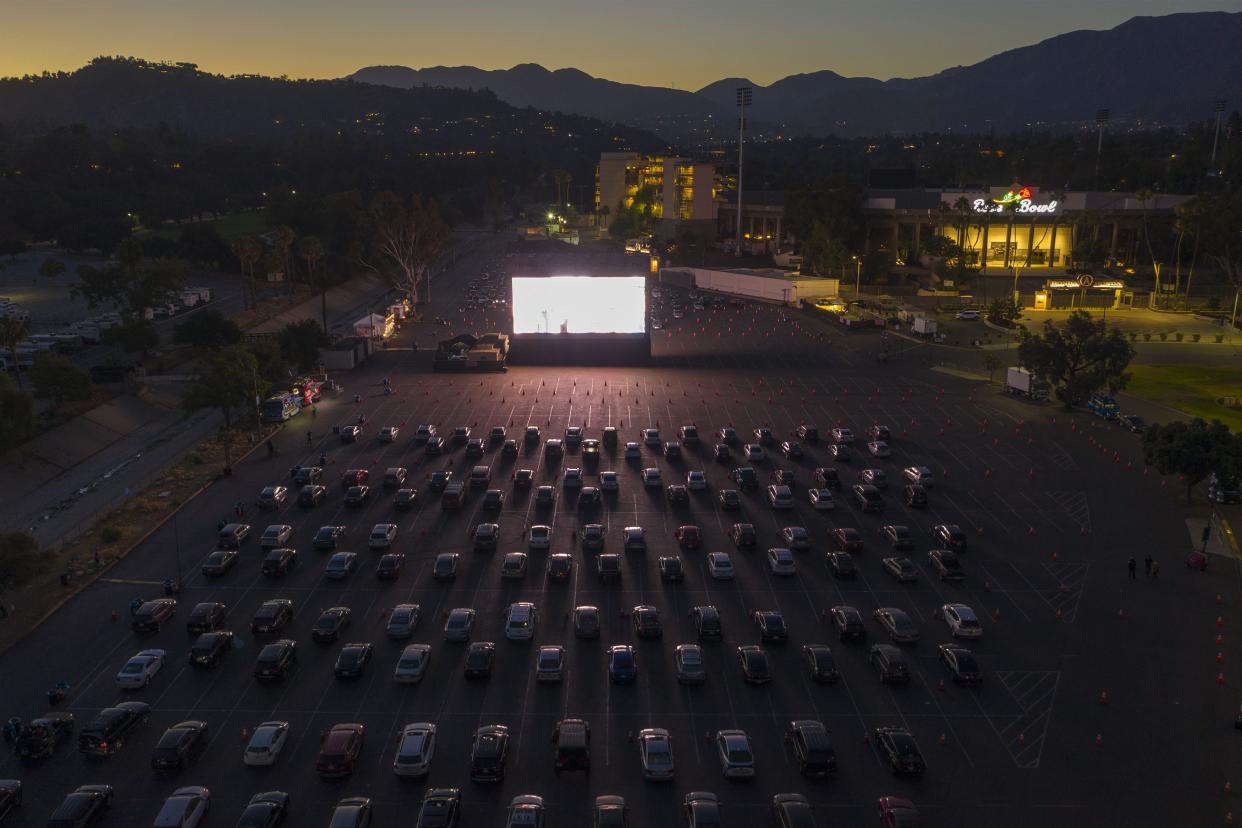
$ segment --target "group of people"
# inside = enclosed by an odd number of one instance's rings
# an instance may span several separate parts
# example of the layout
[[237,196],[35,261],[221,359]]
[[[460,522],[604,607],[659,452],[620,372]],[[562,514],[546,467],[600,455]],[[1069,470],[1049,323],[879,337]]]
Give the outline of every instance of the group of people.
[[[1152,578],[1157,578],[1159,573],[1159,562],[1149,555],[1144,558],[1145,577]],[[1127,561],[1128,575],[1131,580],[1136,579],[1137,561],[1132,557]]]

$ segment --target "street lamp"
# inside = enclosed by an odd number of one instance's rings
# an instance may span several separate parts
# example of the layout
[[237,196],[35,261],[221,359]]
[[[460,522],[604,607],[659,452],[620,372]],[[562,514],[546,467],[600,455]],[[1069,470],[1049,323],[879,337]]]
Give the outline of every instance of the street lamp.
[[853,254],[852,259],[856,265],[856,294],[855,299],[857,302],[860,298],[860,284],[861,262],[859,256]]

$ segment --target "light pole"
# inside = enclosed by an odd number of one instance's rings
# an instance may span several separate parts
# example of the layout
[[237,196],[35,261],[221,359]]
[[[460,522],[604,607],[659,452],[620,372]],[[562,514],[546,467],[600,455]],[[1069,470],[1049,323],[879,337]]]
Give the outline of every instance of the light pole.
[[1096,116],[1096,120],[1098,133],[1097,146],[1097,155],[1093,183],[1093,189],[1098,189],[1098,180],[1102,150],[1102,140],[1103,132],[1109,121],[1110,117],[1110,111],[1106,108],[1097,109]]
[[856,292],[855,301],[857,302],[860,298],[860,284],[861,262],[859,256],[853,254],[852,258],[856,265]]
[[1217,152],[1218,140],[1222,116],[1228,102],[1224,99],[1219,99],[1214,102],[1214,110],[1216,115],[1213,145],[1211,155],[1211,162],[1213,165],[1213,173],[1215,173],[1215,164]]
[[736,97],[739,114],[738,122],[739,128],[738,159],[738,169],[736,193],[737,197],[736,230],[736,254],[739,258],[742,254],[742,213],[743,155],[745,119],[745,109],[751,104],[752,92],[752,87],[748,86],[737,87]]
[[[1236,330],[1237,315],[1239,302],[1239,293],[1242,292],[1242,288],[1238,289],[1235,289],[1235,299],[1231,316],[1231,329],[1235,330]],[[1231,331],[1231,339],[1232,337],[1232,330]]]

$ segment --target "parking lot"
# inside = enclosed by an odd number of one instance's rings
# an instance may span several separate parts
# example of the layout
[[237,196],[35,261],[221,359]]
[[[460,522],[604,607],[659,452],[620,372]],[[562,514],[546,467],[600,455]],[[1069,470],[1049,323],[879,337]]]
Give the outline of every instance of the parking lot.
[[[1236,775],[1235,730],[1237,567],[1222,557],[1203,574],[1184,570],[1188,531],[1162,482],[1142,473],[1134,436],[907,362],[877,364],[878,338],[849,338],[797,314],[749,304],[688,314],[652,335],[657,360],[642,368],[520,368],[485,376],[431,374],[429,354],[393,348],[345,379],[348,392],[293,420],[278,439],[279,457],[256,451],[143,543],[131,556],[0,659],[0,717],[44,713],[43,690],[66,677],[79,726],[123,696],[152,704],[151,718],[115,757],[87,760],[66,742],[47,763],[23,766],[6,754],[0,775],[24,780],[25,804],[13,824],[40,824],[78,784],[105,782],[117,790],[104,826],[149,825],[163,798],[183,784],[212,789],[212,825],[231,825],[253,793],[276,789],[292,794],[291,825],[326,824],[333,805],[345,796],[371,796],[378,825],[411,825],[426,787],[461,787],[464,825],[496,825],[513,795],[543,795],[550,825],[588,825],[591,802],[599,793],[625,796],[633,826],[683,825],[682,799],[688,791],[715,791],[727,826],[768,819],[773,794],[798,791],[811,799],[819,825],[877,825],[876,798],[891,793],[914,801],[927,825],[1217,825],[1231,808],[1222,786]],[[724,511],[716,497],[736,465],[713,460],[714,431],[771,427],[776,441],[756,467],[763,486],[743,493],[740,511]],[[292,598],[295,618],[281,635],[298,641],[298,668],[285,683],[258,684],[251,672],[256,654],[273,636],[251,636],[248,622],[263,600]],[[499,425],[518,438],[533,424],[542,437],[506,459],[494,444],[478,462],[450,443],[441,457],[427,457],[413,436],[419,423],[471,427],[476,437]],[[975,609],[985,633],[969,643],[986,676],[979,687],[956,686],[939,660],[937,645],[952,641],[939,607],[956,601]],[[879,607],[899,607],[917,624],[920,641],[903,647],[911,666],[908,686],[882,684],[867,659],[869,645],[889,640],[871,614]],[[202,601],[226,602],[237,645],[216,668],[189,667],[185,618]],[[166,727],[189,718],[208,722],[211,743],[194,766],[169,779],[151,771],[150,753]],[[475,491],[460,511],[446,511],[426,483],[430,472],[449,469],[462,480],[481,461],[508,496],[500,513],[483,512]],[[803,778],[783,737],[790,720],[810,718],[830,728],[839,770],[828,781]],[[253,503],[266,484],[290,485],[289,467],[314,464],[326,453],[328,498],[321,506],[260,512]],[[156,635],[138,638],[125,626],[131,598],[159,596],[161,580],[176,573],[178,555],[188,582],[176,620]],[[366,725],[365,745],[350,779],[324,783],[313,771],[322,732],[345,721]],[[708,678],[701,687],[677,684],[674,645],[697,642],[691,610],[705,604],[720,609],[724,640],[704,644]],[[644,526],[649,551],[623,555],[621,581],[602,585],[578,535],[588,522],[605,525],[605,552],[620,552],[623,527]],[[470,746],[476,727],[507,724],[512,736],[503,785],[470,783]],[[456,606],[477,610],[472,641],[496,641],[497,659],[490,679],[464,677],[465,645],[444,641],[444,616]],[[745,683],[734,650],[760,641],[753,611],[779,610],[789,629],[788,643],[765,643],[773,679],[763,686]],[[428,780],[401,779],[391,771],[398,736],[406,723],[436,723],[437,747]],[[216,579],[197,572],[238,500],[255,532],[232,571]],[[552,728],[564,717],[584,717],[591,726],[591,773],[553,773]],[[874,729],[908,728],[927,763],[921,777],[894,777],[874,747]],[[967,534],[963,583],[941,582],[927,563],[935,524],[958,524]],[[666,727],[674,739],[675,780],[644,782],[634,738],[643,727]],[[301,563],[282,579],[262,577],[257,537],[268,524],[291,524]],[[273,718],[290,722],[292,736],[274,768],[243,766],[244,731]],[[746,783],[723,778],[713,737],[728,727],[749,735],[758,774]],[[310,548],[318,526],[347,524],[344,549],[359,552],[360,568],[344,582],[323,578],[328,554]],[[616,427],[622,444],[590,462],[575,450],[551,459],[545,447],[572,425],[598,440],[605,425]],[[378,581],[366,538],[374,523],[397,524],[395,548],[407,557],[397,581]],[[856,580],[834,578],[825,560],[835,527],[856,527],[865,541]],[[133,652],[165,648],[169,662],[146,689],[123,693],[112,678]],[[666,442],[691,423],[703,437],[676,461],[645,445],[638,462],[623,459],[624,443],[655,427]],[[807,528],[813,548],[797,553],[794,577],[770,576],[764,556],[786,525]],[[581,468],[589,486],[604,469],[618,471],[621,487],[588,510],[561,483],[566,468]],[[862,513],[848,494],[859,470],[883,468],[891,480],[882,514]],[[536,523],[552,526],[551,548],[531,551],[525,578],[501,580],[503,553],[527,550],[527,530]],[[412,641],[432,645],[429,673],[419,684],[397,684],[391,674],[403,647]],[[659,468],[665,486],[703,469],[709,485],[678,506],[640,478],[643,468]],[[332,665],[345,642],[372,642],[375,658],[360,680],[336,680]],[[813,510],[807,494],[816,467],[836,465],[844,484],[832,511]],[[309,633],[321,609],[350,606],[353,620],[336,644],[315,644]],[[800,653],[807,643],[831,646],[841,677],[836,684],[814,684]],[[392,466],[405,467],[419,494],[412,510],[396,511],[378,479]],[[517,600],[538,607],[533,641],[505,640],[503,610]],[[913,464],[934,470],[926,510],[902,502],[900,470]],[[839,642],[826,610],[835,605],[855,606],[866,620],[866,642]],[[564,646],[566,670],[558,685],[535,682],[534,654],[541,643]],[[635,646],[639,675],[631,685],[609,682],[606,651],[614,643]],[[385,637],[386,612],[398,603],[419,603],[422,618],[408,642]],[[369,469],[376,497],[348,510],[337,477],[350,468]],[[763,489],[777,467],[794,471],[794,508],[770,509]],[[556,490],[555,506],[542,511],[510,479],[522,467]],[[852,462],[836,464],[827,454],[828,430],[850,426],[859,437]],[[628,616],[641,603],[659,609],[663,639],[638,639]],[[822,439],[790,461],[777,448],[803,423],[817,424]],[[570,615],[581,604],[601,609],[599,640],[575,638]],[[877,422],[892,429],[890,458],[868,457],[862,431]],[[493,520],[502,528],[497,552],[473,552],[470,530]],[[910,527],[915,549],[892,553],[877,532],[884,523]],[[889,554],[910,557],[918,580],[900,584],[880,563]],[[736,521],[755,524],[759,548],[738,551],[727,534]],[[437,583],[430,568],[444,551],[461,554],[456,580]],[[571,552],[573,573],[563,584],[545,578],[547,557]],[[729,552],[736,576],[725,582],[708,576],[706,555]],[[686,564],[683,583],[661,581],[657,558],[677,554]],[[366,415],[364,439],[342,445],[330,426],[354,422]],[[673,532],[688,523],[701,527],[702,547],[679,550]],[[1161,561],[1159,578],[1143,576],[1146,554]],[[378,442],[381,426],[401,427],[395,443]],[[1130,556],[1141,562],[1134,582],[1125,573]]]

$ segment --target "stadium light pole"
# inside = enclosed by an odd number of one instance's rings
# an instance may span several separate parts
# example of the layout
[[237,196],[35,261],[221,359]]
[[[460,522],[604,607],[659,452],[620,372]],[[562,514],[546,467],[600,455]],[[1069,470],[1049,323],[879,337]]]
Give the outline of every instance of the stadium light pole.
[[1098,189],[1098,180],[1102,150],[1102,140],[1103,132],[1109,121],[1110,117],[1110,111],[1106,108],[1097,109],[1096,116],[1096,120],[1098,136],[1097,139],[1097,153],[1093,183],[1093,189]]
[[736,256],[740,257],[742,253],[742,193],[743,171],[743,151],[746,107],[751,104],[752,92],[752,87],[748,86],[737,87],[736,94],[737,105],[739,112],[738,124],[739,129],[737,187],[736,191],[737,199]]
[[1227,101],[1224,99],[1219,99],[1214,102],[1215,120],[1215,128],[1214,137],[1211,155],[1211,160],[1214,170],[1217,153],[1219,133],[1222,117],[1226,107]]

